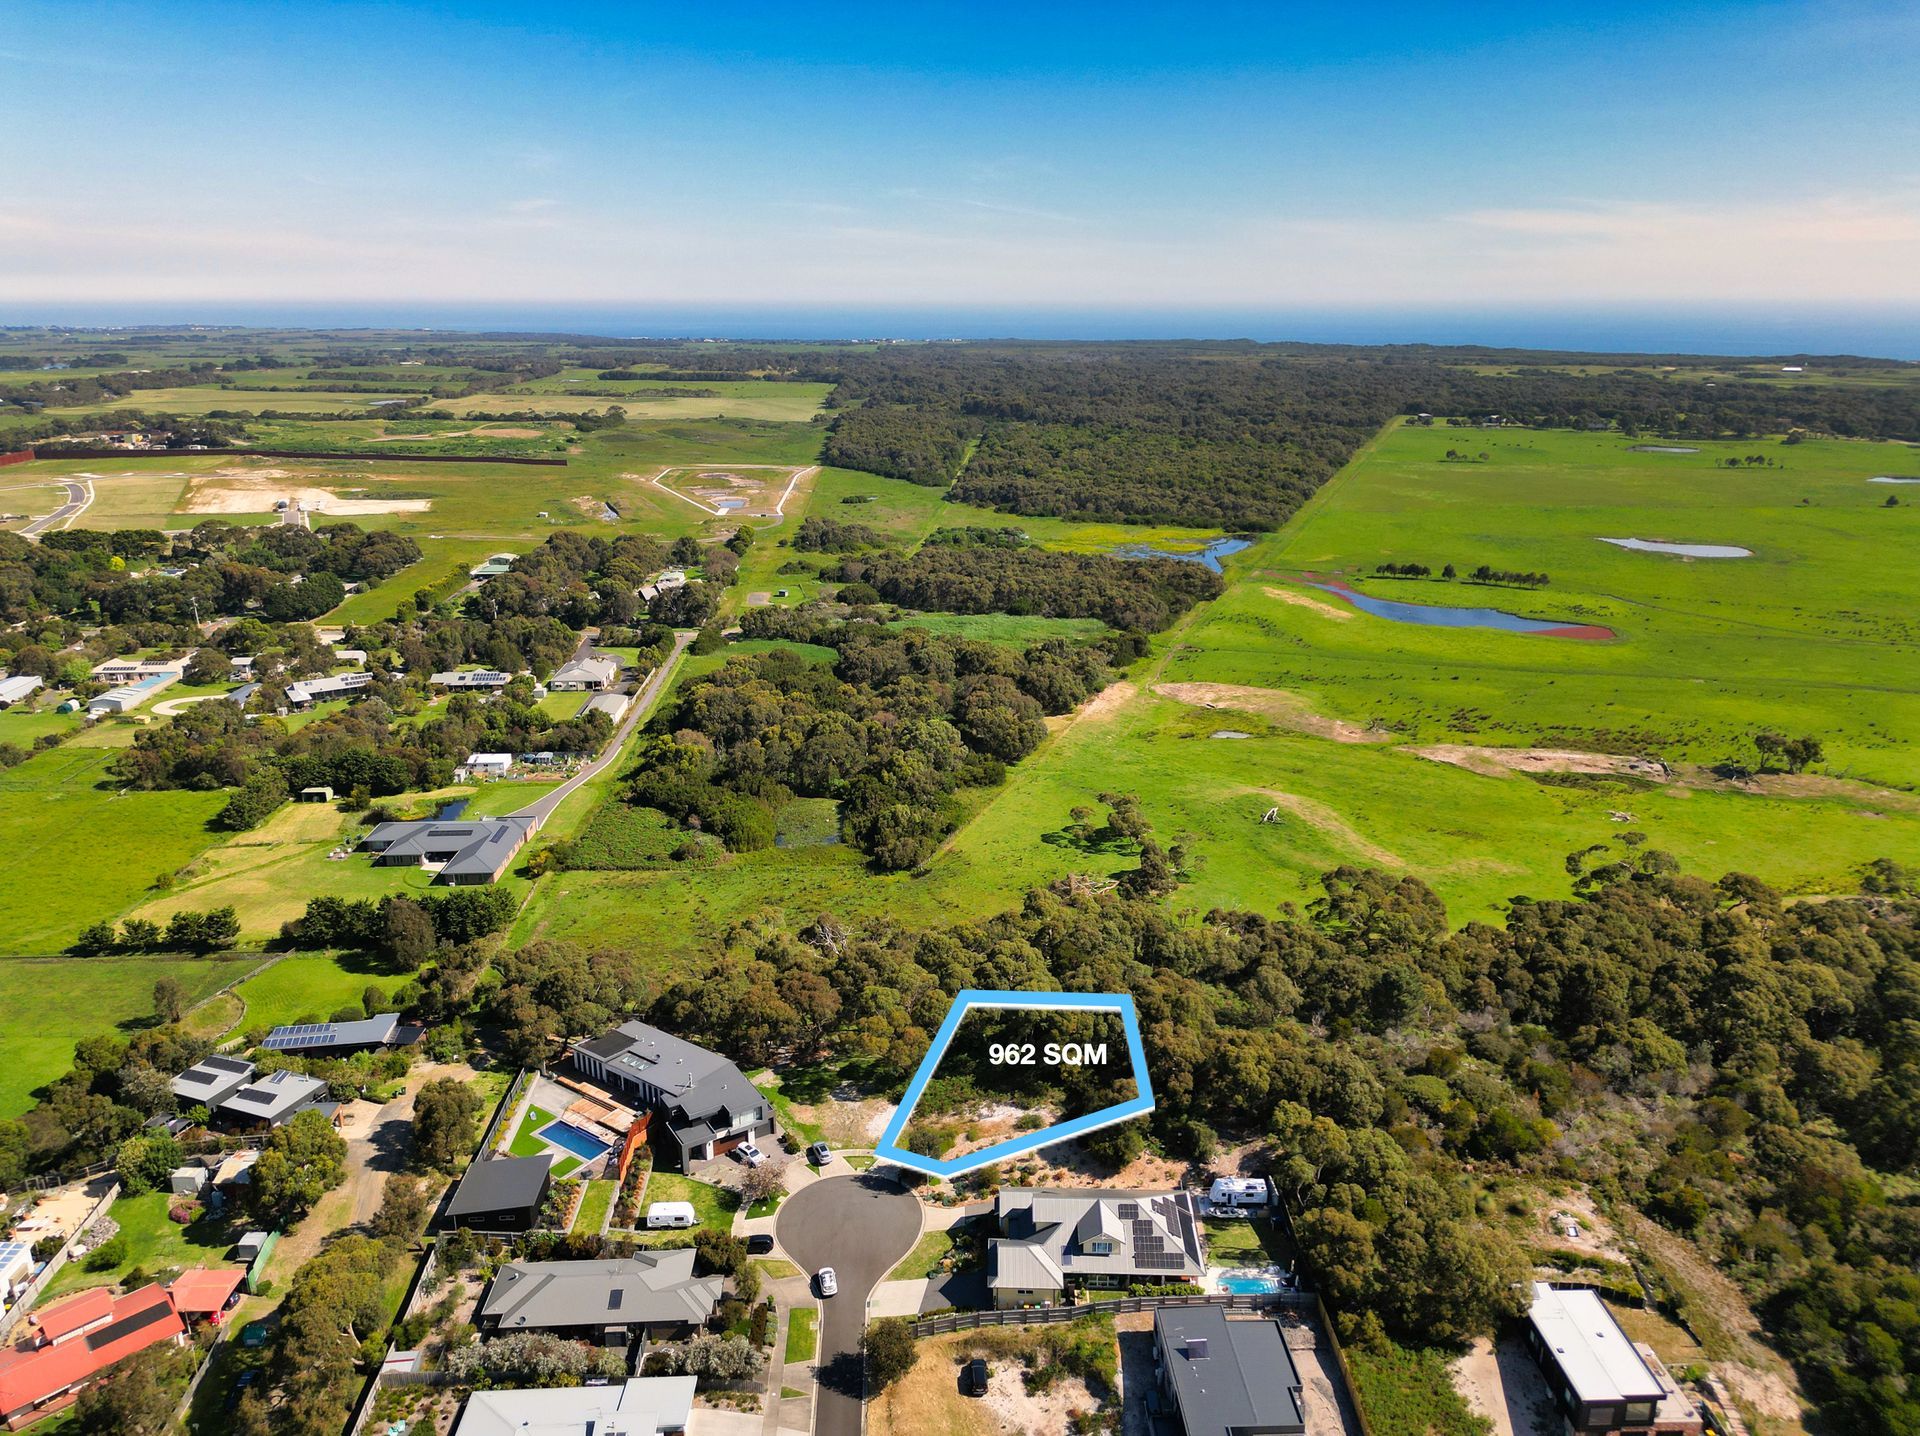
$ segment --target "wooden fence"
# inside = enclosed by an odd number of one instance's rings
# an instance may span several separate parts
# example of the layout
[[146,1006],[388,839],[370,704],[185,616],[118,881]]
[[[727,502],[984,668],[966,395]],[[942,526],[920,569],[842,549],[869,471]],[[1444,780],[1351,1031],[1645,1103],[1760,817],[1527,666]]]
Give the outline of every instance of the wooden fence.
[[1268,1293],[1197,1295],[1144,1296],[1082,1302],[1069,1306],[955,1312],[918,1319],[911,1329],[917,1338],[985,1327],[1069,1322],[1090,1315],[1135,1313],[1168,1308],[1218,1306],[1229,1312],[1257,1312],[1277,1307],[1310,1308],[1319,1303],[1316,1295],[1284,1291]]

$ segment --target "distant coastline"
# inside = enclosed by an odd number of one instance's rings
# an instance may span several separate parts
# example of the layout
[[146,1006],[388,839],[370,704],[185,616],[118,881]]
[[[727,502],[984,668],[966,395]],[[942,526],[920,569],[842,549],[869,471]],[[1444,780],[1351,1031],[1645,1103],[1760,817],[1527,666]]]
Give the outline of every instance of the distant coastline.
[[1860,309],[1640,310],[1473,308],[1046,308],[1037,306],[655,305],[398,303],[371,301],[315,304],[0,304],[0,327],[59,325],[87,327],[203,324],[216,326],[457,330],[641,338],[705,338],[780,341],[871,339],[991,339],[1064,340],[1249,339],[1268,342],[1465,345],[1591,353],[1725,355],[1843,355],[1920,361],[1920,307]]

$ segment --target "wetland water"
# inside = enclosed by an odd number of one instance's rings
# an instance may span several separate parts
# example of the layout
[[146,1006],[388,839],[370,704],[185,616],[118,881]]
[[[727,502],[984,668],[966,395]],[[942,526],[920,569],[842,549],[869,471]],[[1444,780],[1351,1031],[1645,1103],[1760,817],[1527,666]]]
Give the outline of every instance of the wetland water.
[[1901,485],[1920,484],[1920,476],[1906,476],[1885,475],[1869,478],[1866,482],[1881,484],[1890,484]]
[[1644,444],[1632,446],[1629,452],[1680,455],[1696,454],[1701,451],[1695,447],[1664,445]]
[[1252,538],[1237,536],[1223,536],[1213,540],[1200,550],[1185,552],[1173,552],[1142,544],[1119,545],[1110,550],[1117,557],[1129,559],[1147,559],[1160,558],[1199,563],[1217,573],[1224,572],[1219,559],[1245,550],[1252,545]]
[[1600,542],[1635,551],[1675,555],[1692,558],[1715,559],[1735,559],[1753,556],[1753,550],[1741,546],[1679,543],[1645,540],[1637,538],[1603,538]]
[[1366,595],[1338,580],[1309,579],[1305,581],[1344,600],[1364,612],[1393,621],[1435,627],[1491,629],[1524,634],[1595,640],[1616,638],[1614,631],[1603,626],[1529,618],[1492,608],[1416,604]]

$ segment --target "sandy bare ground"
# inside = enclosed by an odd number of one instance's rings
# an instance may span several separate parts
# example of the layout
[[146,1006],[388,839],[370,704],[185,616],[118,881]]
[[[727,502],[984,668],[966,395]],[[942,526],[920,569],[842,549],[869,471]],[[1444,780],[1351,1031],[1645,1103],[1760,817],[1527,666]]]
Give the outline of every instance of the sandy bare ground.
[[1313,711],[1303,698],[1283,690],[1204,682],[1155,684],[1154,692],[1191,706],[1251,713],[1290,730],[1345,743],[1379,743],[1391,741],[1391,734],[1346,721],[1326,717]]
[[1128,702],[1137,694],[1138,690],[1132,682],[1119,681],[1102,690],[1071,715],[1071,722],[1096,724],[1110,720]]
[[1661,761],[1637,757],[1582,752],[1570,750],[1511,748],[1442,744],[1406,749],[1415,756],[1460,767],[1488,776],[1503,777],[1511,773],[1564,773],[1631,776],[1659,782],[1669,781],[1676,775]]
[[1262,592],[1268,596],[1290,605],[1301,607],[1338,621],[1349,621],[1354,615],[1353,611],[1337,607],[1293,590],[1263,585]]
[[1369,862],[1385,866],[1406,867],[1405,861],[1392,851],[1374,842],[1356,829],[1332,808],[1315,800],[1273,789],[1257,788],[1251,791],[1271,800],[1274,805],[1318,830],[1337,843],[1359,855]]
[[1559,1436],[1562,1427],[1553,1410],[1551,1398],[1545,1384],[1523,1345],[1510,1335],[1497,1341],[1484,1336],[1475,1338],[1468,1350],[1451,1364],[1450,1372],[1455,1389],[1473,1412],[1491,1422],[1494,1436]]
[[192,477],[182,512],[201,514],[251,514],[271,511],[280,499],[311,512],[339,515],[422,512],[432,509],[431,499],[346,499],[331,490],[298,482],[284,469],[268,468],[252,470],[218,470]]
[[1698,1334],[1716,1372],[1753,1414],[1799,1427],[1806,1404],[1788,1363],[1762,1339],[1761,1327],[1743,1293],[1692,1244],[1633,1212],[1622,1212],[1622,1226],[1664,1270],[1686,1298],[1689,1323]]
[[[1567,1252],[1571,1255],[1597,1257],[1624,1263],[1628,1256],[1611,1223],[1599,1210],[1586,1191],[1575,1189],[1543,1201],[1535,1214],[1535,1240],[1538,1245]],[[1578,1237],[1566,1237],[1562,1231],[1564,1217],[1572,1217],[1581,1231]]]
[[[794,467],[770,465],[732,464],[703,467],[672,466],[646,476],[629,473],[620,476],[645,482],[720,518],[780,518],[799,483],[817,473],[817,466]],[[730,507],[721,500],[736,501]]]

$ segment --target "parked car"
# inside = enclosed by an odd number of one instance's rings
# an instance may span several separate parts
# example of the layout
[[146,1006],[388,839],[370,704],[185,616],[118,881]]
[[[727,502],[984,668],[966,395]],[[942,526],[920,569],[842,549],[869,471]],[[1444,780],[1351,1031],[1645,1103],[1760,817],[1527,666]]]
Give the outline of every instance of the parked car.
[[821,1268],[816,1275],[816,1284],[821,1297],[831,1297],[837,1294],[837,1275],[831,1266]]
[[746,1243],[746,1249],[749,1255],[764,1255],[770,1253],[774,1250],[774,1237],[770,1234],[761,1233],[748,1236]]
[[822,1140],[812,1144],[807,1150],[808,1159],[814,1166],[825,1166],[831,1159],[831,1150],[828,1144]]
[[735,1148],[734,1155],[745,1164],[750,1167],[757,1167],[766,1161],[765,1155],[753,1142],[748,1141]]
[[976,1398],[986,1396],[989,1384],[990,1370],[987,1361],[978,1357],[968,1363],[964,1370],[963,1387],[964,1394]]

